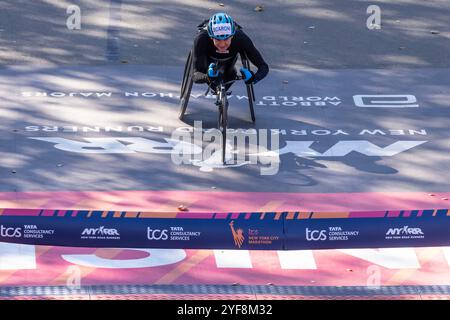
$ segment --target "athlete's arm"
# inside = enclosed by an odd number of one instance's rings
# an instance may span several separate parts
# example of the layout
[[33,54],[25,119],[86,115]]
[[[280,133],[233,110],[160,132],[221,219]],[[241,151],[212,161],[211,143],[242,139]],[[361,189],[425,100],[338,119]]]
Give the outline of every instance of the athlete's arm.
[[267,75],[269,71],[269,67],[258,50],[257,50],[252,41],[243,31],[241,34],[242,46],[247,55],[248,59],[259,69],[254,75],[253,84],[263,79]]
[[207,46],[207,42],[209,39],[206,32],[202,32],[198,34],[194,41],[193,52],[193,66],[194,70],[193,79],[195,83],[206,83],[210,81],[207,74],[208,64],[208,59],[206,53]]

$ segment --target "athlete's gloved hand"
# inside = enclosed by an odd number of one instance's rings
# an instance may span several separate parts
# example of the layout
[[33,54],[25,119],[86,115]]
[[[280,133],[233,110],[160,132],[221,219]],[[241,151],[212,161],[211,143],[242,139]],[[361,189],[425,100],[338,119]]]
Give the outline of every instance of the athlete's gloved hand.
[[252,84],[256,83],[254,77],[254,73],[246,68],[241,67],[240,70],[241,74],[244,79],[242,80],[244,80],[246,84]]
[[219,73],[218,69],[217,71],[216,69],[216,65],[215,63],[211,63],[208,68],[208,72],[207,73],[209,78],[214,78],[218,77]]

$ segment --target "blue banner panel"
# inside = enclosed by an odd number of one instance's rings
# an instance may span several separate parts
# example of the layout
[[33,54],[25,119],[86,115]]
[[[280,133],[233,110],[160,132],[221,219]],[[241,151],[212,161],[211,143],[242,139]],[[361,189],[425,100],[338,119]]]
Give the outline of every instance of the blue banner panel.
[[104,218],[93,216],[86,218],[30,216],[0,216],[0,242],[6,242],[41,245],[84,247],[144,248],[222,249],[279,250],[283,249],[283,221],[270,219],[208,219],[154,218],[143,219],[135,218]]
[[450,218],[448,209],[412,211],[360,212],[338,213],[278,212],[228,213],[171,213],[63,210],[35,210],[5,209],[0,212],[0,242],[6,242],[39,245],[82,247],[149,248],[209,249],[283,250],[357,248],[419,247],[424,246],[450,246]]
[[285,220],[285,249],[325,249],[348,248],[376,248],[399,247],[440,246],[445,246],[450,245],[450,217],[434,216],[424,216],[416,218],[414,217],[404,218],[374,218],[312,219]]

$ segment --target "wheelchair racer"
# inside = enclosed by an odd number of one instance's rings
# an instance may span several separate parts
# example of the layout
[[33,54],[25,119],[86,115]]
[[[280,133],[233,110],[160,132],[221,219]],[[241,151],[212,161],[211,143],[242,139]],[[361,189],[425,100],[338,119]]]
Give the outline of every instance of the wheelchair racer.
[[[207,22],[206,30],[202,30],[197,36],[194,41],[193,52],[193,66],[194,70],[193,79],[195,83],[209,83],[214,89],[214,79],[218,77],[219,71],[223,73],[223,78],[224,82],[230,81],[235,79],[237,74],[235,67],[237,59],[237,54],[246,54],[248,58],[258,69],[256,73],[248,69],[241,67],[240,72],[246,84],[255,84],[266,76],[269,71],[268,65],[254,45],[251,39],[246,35],[229,15],[225,13],[215,13]],[[227,89],[231,86],[230,84]]]

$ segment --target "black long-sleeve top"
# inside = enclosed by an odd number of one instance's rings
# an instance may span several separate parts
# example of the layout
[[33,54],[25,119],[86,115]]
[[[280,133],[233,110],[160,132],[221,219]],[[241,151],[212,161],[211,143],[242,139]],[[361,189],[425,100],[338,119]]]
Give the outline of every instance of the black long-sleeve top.
[[258,69],[254,76],[255,82],[257,82],[264,78],[269,73],[269,68],[267,64],[260,53],[256,48],[251,40],[243,31],[239,29],[236,32],[231,41],[231,44],[226,53],[219,53],[212,40],[206,31],[201,31],[194,40],[193,54],[194,74],[193,78],[195,83],[204,83],[208,82],[207,70],[209,65],[213,59],[232,61],[235,62],[238,53],[242,54],[245,52],[250,62],[258,68]]

